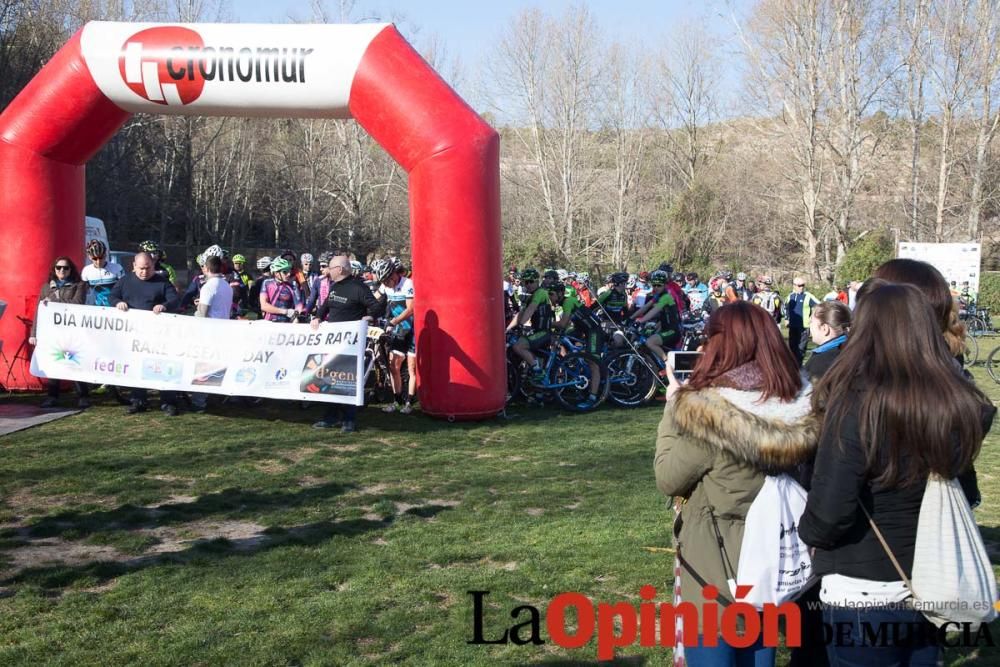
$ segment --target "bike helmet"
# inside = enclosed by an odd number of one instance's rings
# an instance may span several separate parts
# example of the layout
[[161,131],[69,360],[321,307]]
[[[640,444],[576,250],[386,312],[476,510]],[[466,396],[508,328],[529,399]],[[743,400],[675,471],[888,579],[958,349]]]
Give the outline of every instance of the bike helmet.
[[771,277],[769,276],[763,276],[762,281],[764,285],[772,285],[773,281]]
[[313,255],[309,253],[303,253],[300,258],[301,264],[309,263],[313,263],[314,259]]
[[95,258],[105,257],[107,253],[107,247],[103,242],[97,239],[93,239],[87,244],[86,249],[88,256]]
[[215,257],[224,258],[226,255],[222,248],[219,245],[213,244],[206,249],[202,254],[203,260],[213,256]]
[[392,262],[392,258],[375,260],[372,264],[372,270],[373,276],[376,282],[381,283],[394,273],[394,266]]
[[271,262],[270,267],[272,273],[283,272],[288,272],[292,270],[292,263],[283,257],[278,257]]
[[621,272],[615,272],[608,276],[607,282],[614,284],[626,284],[630,279],[627,273]]
[[650,284],[656,286],[661,286],[665,285],[669,281],[669,277],[666,271],[657,270],[652,273],[649,280]]
[[723,276],[727,281],[732,281],[733,279],[733,274],[731,271],[727,271]]
[[659,266],[657,270],[664,272],[669,275],[672,275],[674,272],[672,265],[666,262],[662,262]]
[[268,256],[263,256],[257,260],[256,266],[258,270],[263,270],[268,269],[272,261],[272,258]]
[[290,249],[283,249],[279,255],[280,258],[286,259],[293,263],[296,259],[296,255],[294,251]]
[[747,274],[743,272],[739,272],[736,276],[737,281],[738,280],[743,281],[747,280]]
[[363,266],[360,262],[355,260],[351,260],[350,265],[353,273],[357,274],[361,272],[363,268]]
[[589,282],[590,277],[588,272],[580,272],[577,276],[580,282],[586,283]]
[[246,264],[246,259],[244,255],[240,254],[235,254],[232,258],[233,265],[238,263],[242,264]]
[[544,280],[551,281],[556,281],[560,280],[559,274],[556,270],[552,269],[547,269],[542,276]]
[[558,280],[562,281],[567,279],[571,275],[564,269],[559,269],[555,272],[557,273]]
[[637,276],[633,274],[629,275],[626,284],[626,288],[630,290],[636,288],[637,284]]
[[551,295],[561,296],[565,296],[566,290],[566,286],[562,283],[557,283],[545,289]]
[[648,271],[641,271],[638,275],[638,280],[647,281],[649,280],[650,274]]
[[677,273],[673,273],[672,278],[674,282],[683,282],[685,279],[685,274],[678,272]]
[[139,243],[139,251],[152,254],[153,253],[159,253],[161,252],[160,248],[157,243],[151,240],[147,240]]
[[697,282],[699,278],[698,274],[695,272],[690,272],[686,275],[686,279],[688,280]]
[[320,265],[328,265],[334,256],[332,252],[326,251],[319,255],[319,259],[318,260]]
[[205,259],[206,259],[204,254],[198,254],[195,259],[198,266],[201,267],[205,265]]
[[537,282],[539,279],[539,274],[537,270],[532,268],[527,268],[522,271],[520,275],[520,279],[525,282]]

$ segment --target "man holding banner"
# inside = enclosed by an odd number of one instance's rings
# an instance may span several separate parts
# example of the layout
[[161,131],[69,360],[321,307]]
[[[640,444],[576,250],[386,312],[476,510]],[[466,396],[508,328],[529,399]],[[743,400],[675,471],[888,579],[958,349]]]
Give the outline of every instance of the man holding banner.
[[[125,276],[116,283],[111,293],[110,304],[119,310],[126,311],[130,309],[149,310],[156,314],[176,311],[179,301],[179,297],[172,283],[163,275],[155,273],[154,261],[150,254],[143,252],[134,256],[133,273]],[[126,414],[134,414],[146,411],[148,390],[144,388],[134,388],[131,392],[131,404],[126,410]],[[161,409],[169,416],[177,416],[176,392],[162,390],[160,394],[161,398]]]
[[[349,322],[364,319],[370,323],[382,313],[383,306],[361,279],[353,275],[349,258],[345,255],[336,255],[329,262],[327,276],[332,283],[326,300],[319,306],[317,314],[311,321],[312,329],[318,329],[320,322]],[[355,431],[357,406],[344,404],[331,403],[328,407],[323,419],[313,424],[315,428],[332,428],[342,423],[342,432],[349,433]]]

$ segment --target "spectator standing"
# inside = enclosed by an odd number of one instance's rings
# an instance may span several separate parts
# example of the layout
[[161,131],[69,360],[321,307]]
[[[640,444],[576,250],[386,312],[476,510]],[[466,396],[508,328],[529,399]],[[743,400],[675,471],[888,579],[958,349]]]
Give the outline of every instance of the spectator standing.
[[798,276],[793,279],[793,291],[789,296],[786,305],[786,317],[788,324],[788,344],[800,366],[803,361],[808,340],[808,325],[811,315],[812,308],[820,303],[819,299],[805,290],[805,277]]
[[[49,301],[61,303],[83,304],[87,301],[88,283],[82,280],[74,262],[67,256],[56,257],[50,270],[49,279],[40,289],[38,304]],[[56,407],[60,391],[60,379],[47,379],[47,398],[42,401],[41,407],[46,408]],[[74,382],[78,397],[77,406],[82,409],[90,408],[89,393],[89,384],[81,382]],[[38,317],[36,313],[28,343],[34,347],[37,343],[36,335]]]
[[[149,253],[141,252],[135,256],[133,263],[133,273],[125,275],[114,287],[111,294],[111,304],[123,312],[131,309],[152,311],[155,315],[165,312],[176,312],[179,304],[179,297],[171,281],[165,275],[156,273],[154,260]],[[133,388],[131,392],[131,404],[126,410],[126,414],[134,414],[146,411],[147,405],[148,390],[143,388]],[[177,416],[176,392],[160,391],[161,409],[169,416]]]
[[[673,529],[683,574],[683,601],[692,603],[698,609],[719,611],[732,600],[728,580],[732,575],[724,563],[738,564],[747,512],[764,484],[766,474],[791,469],[809,458],[815,450],[818,430],[812,417],[808,389],[780,333],[763,310],[745,301],[723,306],[711,316],[706,328],[707,343],[687,385],[681,388],[669,372],[668,399],[659,427],[654,469],[659,490],[666,496],[686,498]],[[761,639],[747,648],[732,647],[719,636],[712,647],[705,630],[718,633],[719,621],[706,625],[704,612],[698,615],[699,646],[684,649],[690,667],[705,665],[774,665],[775,647],[764,647]],[[701,589],[708,584],[718,589],[718,604],[706,605]]]
[[[210,256],[205,259],[203,269],[205,280],[200,290],[195,316],[217,319],[229,319],[233,300],[233,289],[223,274],[223,261],[221,257],[215,256]],[[200,413],[206,411],[208,394],[195,392],[190,395],[194,411]]]
[[[382,306],[368,287],[360,278],[352,275],[349,258],[345,255],[337,255],[332,258],[328,267],[328,275],[332,283],[328,297],[320,306],[317,315],[310,321],[314,330],[322,322],[350,322],[364,319],[370,323],[382,313]],[[322,419],[312,425],[316,428],[331,428],[342,424],[342,431],[346,433],[354,432],[356,427],[357,406],[349,404],[330,403]]]
[[[929,474],[935,474],[947,479],[958,478],[971,505],[976,502],[973,464],[996,411],[989,399],[961,374],[940,332],[940,326],[927,298],[913,285],[885,283],[879,279],[859,298],[849,341],[811,399],[823,423],[806,507],[798,527],[800,539],[815,548],[812,573],[821,577],[820,600],[825,604],[824,621],[846,634],[842,640],[826,645],[831,665],[936,665],[940,658],[937,630],[909,603],[912,594],[887,552],[891,552],[905,578],[912,574],[918,520]],[[891,634],[895,640],[873,646],[863,638]],[[877,527],[888,546],[884,547],[872,526]]]

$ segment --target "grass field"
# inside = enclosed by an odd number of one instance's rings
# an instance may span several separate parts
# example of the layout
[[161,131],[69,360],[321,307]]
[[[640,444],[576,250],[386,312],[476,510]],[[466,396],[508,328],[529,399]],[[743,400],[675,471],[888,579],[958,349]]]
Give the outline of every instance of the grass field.
[[[332,665],[390,662],[418,664],[580,664],[596,660],[596,644],[569,651],[553,645],[468,645],[474,629],[471,590],[485,590],[485,639],[497,638],[511,624],[510,610],[529,603],[542,610],[558,592],[578,591],[597,601],[638,603],[640,586],[652,583],[665,597],[672,581],[668,510],[653,481],[652,460],[660,406],[625,412],[608,408],[581,417],[517,405],[506,420],[452,425],[419,416],[385,415],[369,408],[361,417],[361,432],[345,436],[311,429],[321,409],[275,404],[257,409],[222,407],[213,414],[166,418],[157,411],[126,418],[119,407],[101,403],[86,413],[0,438],[0,664],[121,665]],[[996,561],[1000,561],[1000,429],[988,438],[978,465],[985,500],[977,515]],[[947,651],[946,663],[1000,665],[1000,649]],[[666,664],[670,651],[633,646],[619,652],[626,664]],[[993,399],[1000,399],[1000,389],[979,367],[976,378]],[[991,631],[1000,643],[1000,622]]]

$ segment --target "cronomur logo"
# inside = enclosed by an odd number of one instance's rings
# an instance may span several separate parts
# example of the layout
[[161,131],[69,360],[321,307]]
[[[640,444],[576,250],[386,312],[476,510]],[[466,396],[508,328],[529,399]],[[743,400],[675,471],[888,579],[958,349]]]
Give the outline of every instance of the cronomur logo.
[[204,50],[204,42],[199,34],[191,29],[173,26],[150,28],[136,33],[123,44],[119,60],[119,69],[124,81],[132,91],[150,101],[166,105],[185,105],[194,102],[202,93],[206,80],[195,67],[183,68],[186,58],[184,52]]
[[201,96],[206,83],[214,81],[228,83],[304,84],[306,80],[306,58],[313,52],[313,48],[293,47],[256,47],[221,45],[206,45],[201,35],[192,29],[176,26],[168,26],[145,29],[133,35],[123,44],[119,58],[119,70],[124,81],[132,91],[147,100],[160,104],[174,106],[191,104]]

